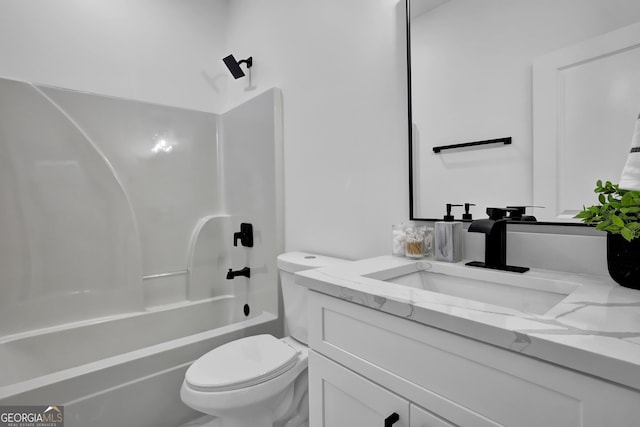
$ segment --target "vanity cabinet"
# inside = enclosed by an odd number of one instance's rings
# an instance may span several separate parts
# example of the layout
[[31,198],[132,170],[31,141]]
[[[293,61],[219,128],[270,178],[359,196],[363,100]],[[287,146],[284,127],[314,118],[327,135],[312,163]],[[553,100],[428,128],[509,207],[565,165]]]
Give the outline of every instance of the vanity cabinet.
[[[469,426],[566,427],[637,426],[640,419],[640,392],[562,367],[370,308],[312,291],[309,296],[309,333],[310,427],[362,426],[427,427]],[[385,424],[385,419],[395,412],[399,416],[395,424]],[[489,333],[477,327],[476,334]]]
[[310,418],[319,422],[312,422],[312,425],[340,427],[366,426],[395,427],[409,427],[409,402],[397,395],[312,351],[309,356],[309,363],[315,368],[309,372],[310,394],[319,398],[312,402],[322,404],[310,406]]
[[368,426],[391,427],[454,427],[454,425],[443,420],[394,393],[311,350],[309,357],[310,364],[314,367],[309,373],[311,395],[315,397],[310,404],[310,410],[312,425],[339,427]]

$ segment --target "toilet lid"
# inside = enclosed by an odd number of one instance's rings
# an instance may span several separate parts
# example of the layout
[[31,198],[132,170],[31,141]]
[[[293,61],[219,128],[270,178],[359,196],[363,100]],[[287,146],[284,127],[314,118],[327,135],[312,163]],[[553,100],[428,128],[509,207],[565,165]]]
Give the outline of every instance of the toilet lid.
[[185,374],[185,379],[189,385],[195,389],[206,391],[221,391],[237,389],[261,383],[280,375],[295,365],[297,359],[298,351],[271,335],[264,334],[244,338],[227,343],[205,354],[192,364]]

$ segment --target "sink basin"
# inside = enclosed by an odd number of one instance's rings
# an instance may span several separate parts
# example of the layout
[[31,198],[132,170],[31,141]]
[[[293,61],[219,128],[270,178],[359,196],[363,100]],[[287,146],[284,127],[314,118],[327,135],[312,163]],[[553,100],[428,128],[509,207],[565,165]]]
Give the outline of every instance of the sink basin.
[[406,273],[406,269],[393,269],[377,272],[366,277],[373,278],[396,284],[466,299],[514,309],[524,312],[538,314],[545,314],[581,285],[578,283],[552,279],[529,273],[522,274],[491,270],[487,270],[459,265],[434,262],[421,261],[416,263],[414,272]]

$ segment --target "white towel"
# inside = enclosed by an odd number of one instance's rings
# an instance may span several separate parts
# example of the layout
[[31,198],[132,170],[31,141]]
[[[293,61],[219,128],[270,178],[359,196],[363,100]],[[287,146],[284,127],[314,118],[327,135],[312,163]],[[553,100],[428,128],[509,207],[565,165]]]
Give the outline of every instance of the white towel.
[[619,186],[621,189],[634,190],[640,190],[640,115],[637,120],[630,150],[627,160],[622,172]]

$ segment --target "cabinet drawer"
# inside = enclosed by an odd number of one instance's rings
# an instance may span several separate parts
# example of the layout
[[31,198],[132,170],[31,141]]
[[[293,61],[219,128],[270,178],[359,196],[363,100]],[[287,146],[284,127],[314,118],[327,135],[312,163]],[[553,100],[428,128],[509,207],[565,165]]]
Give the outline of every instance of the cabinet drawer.
[[453,424],[441,418],[436,416],[430,412],[411,403],[410,410],[410,427],[458,427]]
[[[640,413],[635,407],[640,399],[639,393],[528,357],[362,306],[311,291],[309,300],[310,320],[310,347],[376,382],[459,425],[488,426],[504,425],[523,427],[556,426],[560,427],[612,425],[621,426],[633,426]],[[605,404],[601,396],[611,397]]]
[[391,392],[345,368],[312,351],[309,354],[310,365],[309,376],[310,410],[310,427],[352,427],[361,426],[382,427],[389,425],[396,427],[410,427],[409,420],[409,402]]

